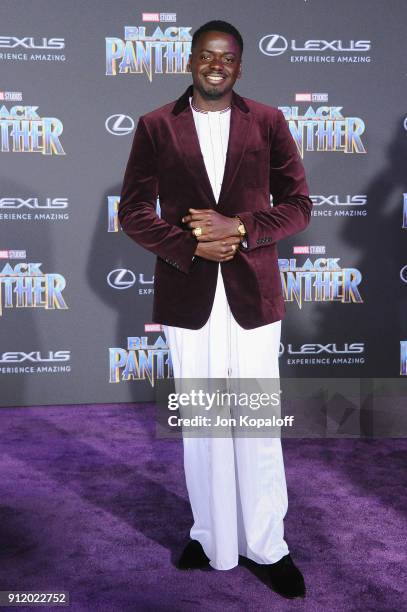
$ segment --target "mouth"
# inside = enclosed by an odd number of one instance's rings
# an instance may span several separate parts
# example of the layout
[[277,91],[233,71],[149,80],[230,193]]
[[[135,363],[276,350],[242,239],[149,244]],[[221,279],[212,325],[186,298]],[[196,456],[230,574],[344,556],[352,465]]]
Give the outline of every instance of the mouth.
[[225,80],[225,77],[221,75],[215,74],[209,74],[204,76],[206,79],[210,84],[215,85],[219,84]]

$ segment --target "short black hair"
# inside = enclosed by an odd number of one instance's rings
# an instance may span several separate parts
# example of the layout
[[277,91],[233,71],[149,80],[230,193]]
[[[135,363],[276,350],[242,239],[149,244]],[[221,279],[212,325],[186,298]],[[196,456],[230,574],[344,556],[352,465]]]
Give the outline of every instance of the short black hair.
[[225,21],[219,20],[213,20],[204,24],[197,29],[193,34],[191,48],[194,47],[199,37],[204,33],[210,31],[214,31],[223,32],[232,35],[235,39],[240,49],[241,55],[243,52],[243,39],[240,33],[234,26],[229,23]]

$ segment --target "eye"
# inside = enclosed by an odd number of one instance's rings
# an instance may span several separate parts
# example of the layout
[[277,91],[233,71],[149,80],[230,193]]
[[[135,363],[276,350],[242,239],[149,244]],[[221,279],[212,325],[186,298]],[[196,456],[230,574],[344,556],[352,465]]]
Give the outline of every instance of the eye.
[[225,57],[225,62],[228,63],[233,63],[234,59],[233,57],[227,57],[226,59]]

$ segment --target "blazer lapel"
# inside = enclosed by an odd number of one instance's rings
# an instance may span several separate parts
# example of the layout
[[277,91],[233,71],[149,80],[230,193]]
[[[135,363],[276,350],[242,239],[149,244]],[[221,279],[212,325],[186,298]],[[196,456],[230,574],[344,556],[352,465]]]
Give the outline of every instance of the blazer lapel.
[[216,203],[201,151],[198,136],[196,130],[191,108],[190,106],[177,116],[176,121],[176,133],[180,143],[180,148],[184,157],[184,161],[186,165],[193,177],[194,183],[203,190],[215,208]]
[[228,146],[224,173],[219,200],[220,204],[228,192],[238,171],[246,148],[252,117],[251,113],[242,111],[236,104],[232,103]]
[[177,101],[173,109],[173,113],[176,117],[175,128],[185,163],[193,177],[197,186],[203,190],[214,208],[219,206],[229,190],[238,171],[247,143],[252,117],[247,106],[242,98],[233,91],[232,97],[231,114],[228,145],[223,179],[218,204],[216,203],[201,151],[189,99],[193,92],[192,85],[186,91]]

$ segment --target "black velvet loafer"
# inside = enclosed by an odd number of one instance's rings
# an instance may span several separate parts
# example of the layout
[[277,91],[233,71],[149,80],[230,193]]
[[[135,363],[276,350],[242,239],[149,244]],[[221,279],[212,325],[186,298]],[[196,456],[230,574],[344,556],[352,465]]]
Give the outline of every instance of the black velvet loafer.
[[204,568],[209,566],[209,560],[204,551],[200,543],[196,540],[191,540],[187,545],[184,550],[178,562],[178,569],[184,570],[189,569],[197,569]]
[[288,598],[305,597],[306,590],[303,576],[299,569],[295,565],[289,553],[277,562],[272,564],[267,565],[268,578],[272,589],[282,596]]

